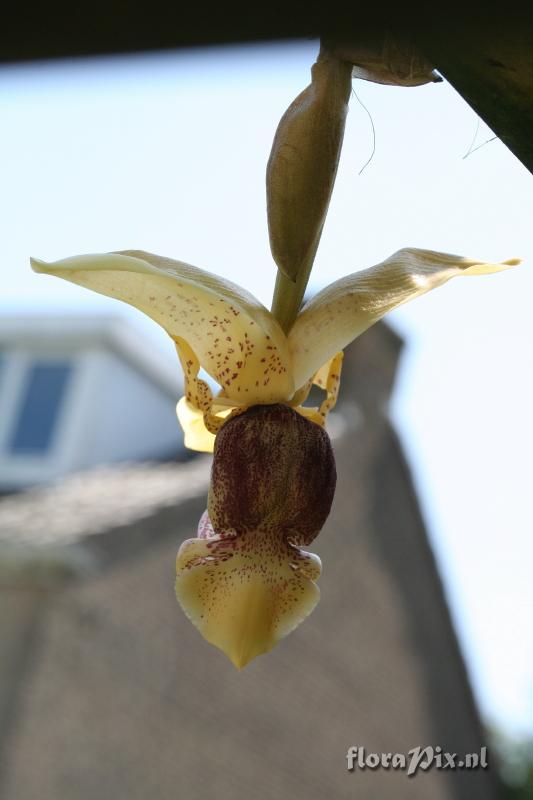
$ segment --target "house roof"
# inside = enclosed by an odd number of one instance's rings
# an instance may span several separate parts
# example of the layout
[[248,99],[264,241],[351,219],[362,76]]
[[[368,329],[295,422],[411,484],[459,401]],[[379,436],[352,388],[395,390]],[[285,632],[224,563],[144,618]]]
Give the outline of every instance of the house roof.
[[99,347],[112,352],[157,385],[166,393],[177,399],[182,389],[181,371],[177,358],[174,360],[161,350],[151,344],[141,330],[123,316],[104,314],[95,314],[13,313],[3,315],[0,319],[0,348],[24,347],[41,350],[57,347],[75,350],[91,347]]
[[47,486],[31,488],[22,493],[11,495],[0,500],[0,545],[9,543],[27,547],[43,547],[51,545],[66,545],[92,535],[101,534],[121,526],[149,517],[161,508],[179,503],[206,493],[208,487],[211,461],[210,456],[199,456],[185,463],[135,463],[104,466],[76,473]]

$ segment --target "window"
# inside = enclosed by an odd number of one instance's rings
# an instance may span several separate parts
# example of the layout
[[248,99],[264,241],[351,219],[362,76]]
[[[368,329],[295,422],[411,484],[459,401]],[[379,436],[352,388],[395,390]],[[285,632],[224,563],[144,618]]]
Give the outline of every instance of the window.
[[60,415],[68,383],[73,367],[69,362],[57,363],[36,363],[29,369],[27,381],[21,395],[21,402],[9,447],[10,451],[15,454],[42,454],[49,450]]

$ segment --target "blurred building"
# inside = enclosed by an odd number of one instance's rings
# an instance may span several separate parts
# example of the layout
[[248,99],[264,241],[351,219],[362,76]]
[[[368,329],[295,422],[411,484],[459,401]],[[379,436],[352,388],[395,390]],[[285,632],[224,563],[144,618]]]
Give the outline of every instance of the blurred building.
[[12,315],[0,319],[0,490],[10,490],[59,478],[72,472],[99,464],[174,456],[183,450],[183,441],[176,423],[175,406],[180,387],[178,359],[174,368],[145,345],[141,337],[121,318],[83,315]]
[[406,753],[414,747],[436,746],[455,754],[479,753],[485,741],[406,463],[386,411],[400,349],[399,339],[383,326],[376,326],[347,350],[340,404],[330,420],[339,478],[332,514],[312,549],[323,558],[322,599],[310,618],[276,648],[238,673],[224,656],[201,638],[177,605],[173,591],[175,554],[181,541],[195,534],[198,520],[205,507],[211,458],[202,456],[186,464],[142,465],[94,470],[45,489],[37,489],[0,501],[0,564],[2,647],[0,666],[0,794],[4,800],[93,800],[99,798],[216,800],[325,800],[493,800],[500,795],[489,752],[489,769],[428,769],[413,777],[391,769],[347,769],[346,753],[350,746],[364,747],[367,753]]

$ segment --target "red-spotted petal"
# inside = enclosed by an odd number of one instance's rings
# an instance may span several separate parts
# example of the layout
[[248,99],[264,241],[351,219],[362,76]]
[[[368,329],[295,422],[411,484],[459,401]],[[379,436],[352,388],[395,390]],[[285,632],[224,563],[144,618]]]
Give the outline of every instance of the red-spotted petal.
[[57,276],[100,293],[126,302],[142,311],[161,325],[172,338],[186,341],[204,368],[222,387],[227,397],[246,404],[274,402],[290,398],[294,391],[286,338],[275,318],[251,294],[226,280],[187,264],[140,251],[124,251],[120,253],[77,256],[48,264],[32,259],[33,270]]

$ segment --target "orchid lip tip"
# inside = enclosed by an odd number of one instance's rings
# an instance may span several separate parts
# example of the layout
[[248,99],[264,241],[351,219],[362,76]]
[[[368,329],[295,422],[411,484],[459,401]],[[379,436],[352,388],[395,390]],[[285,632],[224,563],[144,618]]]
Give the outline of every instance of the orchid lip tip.
[[239,653],[240,647],[237,651],[229,649],[220,648],[236,669],[239,673],[240,672],[261,653],[246,652],[247,648],[240,652]]
[[228,656],[231,662],[238,672],[240,672],[253,660],[255,656],[247,657],[239,656],[241,657],[235,656]]

